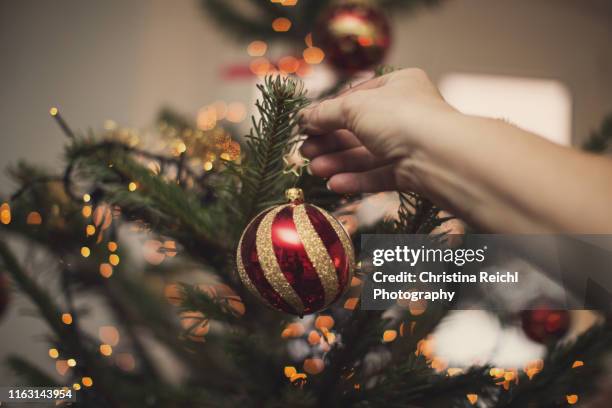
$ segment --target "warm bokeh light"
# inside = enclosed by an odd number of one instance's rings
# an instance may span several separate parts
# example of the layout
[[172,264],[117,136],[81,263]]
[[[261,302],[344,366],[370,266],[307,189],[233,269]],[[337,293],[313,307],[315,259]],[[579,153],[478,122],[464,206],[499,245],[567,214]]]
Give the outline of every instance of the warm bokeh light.
[[29,225],[39,225],[42,223],[42,219],[41,214],[35,211],[32,211],[27,215],[26,222]]
[[113,241],[109,241],[107,245],[108,250],[111,252],[115,252],[117,250],[118,246],[118,244],[117,243]]
[[83,196],[83,201],[86,203],[90,202],[91,198],[90,194],[85,193]]
[[87,236],[91,236],[95,234],[96,230],[95,226],[91,224],[90,224],[86,226],[86,234]]
[[99,347],[100,352],[103,356],[107,356],[107,357],[112,355],[113,349],[112,351],[112,346],[108,344],[101,344]]
[[317,47],[307,47],[303,52],[303,57],[305,61],[309,64],[318,64],[322,62],[325,56],[324,52],[319,48]]
[[271,68],[271,64],[270,64],[269,60],[263,57],[262,57],[254,59],[250,62],[249,67],[252,73],[258,76],[263,76],[267,74]]
[[397,331],[395,330],[385,330],[383,334],[383,342],[393,342],[397,337]]
[[11,212],[10,207],[8,203],[3,203],[0,207],[0,221],[1,223],[6,225],[10,223],[11,221]]
[[313,47],[312,33],[309,33],[305,36],[304,41],[307,47]]
[[81,255],[86,258],[90,256],[91,252],[91,251],[88,246],[83,246],[80,251]]
[[290,378],[297,373],[297,370],[292,366],[285,366],[284,369],[284,375],[288,378]]
[[300,323],[295,322],[287,325],[285,329],[282,331],[281,336],[283,338],[292,338],[299,337],[303,335],[305,331],[304,326]]
[[221,120],[225,118],[227,111],[227,105],[224,101],[218,100],[220,101],[216,101],[210,106],[215,110],[216,114],[217,120]]
[[111,265],[107,263],[101,263],[99,269],[100,275],[105,278],[109,278],[111,277],[113,273],[113,269]]
[[81,385],[78,383],[74,383],[72,387],[73,387],[73,389],[77,391],[81,389]]
[[298,70],[299,66],[300,65],[299,60],[292,56],[287,56],[282,58],[281,58],[278,63],[279,70],[284,73],[285,73],[289,74],[294,73]]
[[82,381],[81,379],[82,384],[86,387],[91,387],[93,385],[93,381],[91,377],[82,377]]
[[477,403],[478,399],[478,395],[476,394],[467,394],[466,397],[471,405],[475,405]]
[[75,367],[77,365],[77,361],[73,358],[71,358],[66,361],[66,362],[69,367]]
[[88,205],[87,205],[83,207],[82,211],[82,215],[86,218],[91,216],[92,214],[92,206]]
[[316,330],[312,330],[308,335],[307,339],[308,343],[312,345],[316,345],[320,343],[321,336],[320,335]]
[[579,367],[584,366],[584,362],[580,360],[576,360],[572,365],[572,368],[576,368]]
[[310,359],[305,359],[303,364],[304,370],[305,372],[309,374],[314,375],[318,374],[322,372],[325,366],[324,362],[322,359],[318,358],[312,358]]
[[216,127],[218,118],[217,117],[217,110],[212,106],[205,106],[200,108],[197,114],[196,120],[198,129],[205,131],[213,129]]
[[113,326],[103,326],[99,328],[99,337],[101,341],[112,346],[116,346],[119,342],[120,338],[120,335],[117,329]]
[[68,325],[72,324],[73,320],[73,319],[70,313],[63,313],[61,317],[62,322],[67,325]]
[[112,266],[116,266],[119,264],[120,260],[119,256],[115,254],[111,254],[109,257],[109,262]]
[[56,370],[57,371],[59,375],[64,376],[68,370],[69,368],[67,363],[66,360],[57,360],[55,364]]
[[52,116],[56,116],[59,112],[57,107],[51,107],[49,111],[50,115]]
[[287,7],[295,6],[298,2],[298,0],[281,0],[281,4],[284,6],[289,6]]
[[323,328],[330,329],[334,326],[334,320],[332,316],[326,315],[321,315],[316,318],[315,323],[315,327],[320,330]]
[[571,394],[566,396],[566,401],[567,399],[568,404],[573,405],[577,403],[579,399],[578,395],[574,394]]
[[50,348],[48,352],[50,358],[57,359],[59,357],[59,353],[57,349],[54,348]]
[[128,353],[119,353],[116,357],[116,363],[118,367],[125,371],[130,371],[134,370],[136,366],[136,362],[132,354]]
[[128,190],[132,192],[136,190],[138,186],[137,183],[133,182],[130,182],[128,185]]
[[213,163],[211,161],[207,161],[203,163],[203,168],[205,171],[209,171],[212,170],[213,166]]
[[247,50],[248,55],[255,57],[259,57],[264,56],[267,50],[267,46],[266,42],[257,40],[253,41],[248,45]]
[[160,250],[162,247],[162,243],[157,240],[146,240],[143,246],[143,256],[146,261],[150,264],[155,265],[159,265],[164,261],[165,257],[164,252]]
[[246,117],[246,108],[244,104],[240,102],[233,102],[228,105],[226,119],[231,122],[236,123],[242,122]]
[[272,23],[272,27],[274,31],[279,32],[286,32],[290,30],[292,24],[290,20],[286,18],[282,17],[280,17],[275,19]]
[[346,300],[344,304],[344,308],[350,310],[354,310],[356,307],[358,303],[359,299],[355,297],[351,297]]

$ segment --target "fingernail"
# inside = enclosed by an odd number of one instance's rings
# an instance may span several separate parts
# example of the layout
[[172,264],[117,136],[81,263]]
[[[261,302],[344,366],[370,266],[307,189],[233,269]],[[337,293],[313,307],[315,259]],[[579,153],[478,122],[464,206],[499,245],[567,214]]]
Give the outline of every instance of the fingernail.
[[327,189],[331,191],[332,191],[331,187],[330,186],[330,181],[327,181],[326,186]]

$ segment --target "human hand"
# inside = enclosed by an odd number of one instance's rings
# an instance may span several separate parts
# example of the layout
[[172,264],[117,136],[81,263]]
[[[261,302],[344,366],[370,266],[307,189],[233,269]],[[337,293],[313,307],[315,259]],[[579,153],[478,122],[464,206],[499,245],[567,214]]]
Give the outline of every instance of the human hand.
[[419,182],[411,170],[415,149],[421,142],[430,137],[431,124],[457,112],[445,102],[434,85],[423,71],[418,69],[405,69],[372,79],[345,91],[333,98],[321,101],[301,111],[300,125],[309,138],[305,141],[301,149],[302,154],[311,160],[309,170],[312,174],[329,179],[328,187],[339,193],[373,192],[394,190],[407,191],[419,191]]

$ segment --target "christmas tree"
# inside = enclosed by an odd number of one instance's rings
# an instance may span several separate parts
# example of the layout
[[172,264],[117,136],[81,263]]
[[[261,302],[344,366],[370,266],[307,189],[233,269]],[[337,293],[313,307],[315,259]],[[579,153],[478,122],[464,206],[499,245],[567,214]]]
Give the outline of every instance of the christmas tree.
[[[361,197],[341,197],[326,189],[323,181],[302,171],[307,163],[296,153],[301,139],[297,127],[298,112],[310,102],[301,81],[294,74],[304,62],[285,72],[280,66],[258,85],[260,95],[250,133],[242,138],[219,126],[203,130],[190,120],[170,111],[161,112],[159,126],[167,147],[162,152],[142,147],[129,132],[116,127],[100,133],[74,132],[56,107],[49,112],[67,137],[64,169],[59,175],[22,161],[9,170],[20,189],[2,199],[1,215],[0,266],[17,290],[30,298],[48,329],[49,355],[64,374],[60,381],[22,356],[12,356],[7,362],[23,382],[34,386],[65,386],[77,391],[82,406],[100,407],[343,406],[437,406],[551,407],[571,405],[596,390],[595,376],[602,371],[602,356],[610,349],[612,334],[608,321],[593,327],[572,343],[549,342],[547,356],[521,369],[477,366],[467,369],[447,367],[431,350],[431,333],[453,305],[435,302],[420,308],[406,308],[400,318],[360,308],[361,270],[347,254],[346,267],[354,266],[354,277],[345,283],[349,290],[327,308],[302,318],[273,309],[291,303],[280,289],[280,299],[250,293],[240,270],[243,232],[268,209],[286,203],[285,191],[300,188],[307,202],[341,218]],[[204,0],[204,7],[221,21],[232,24],[240,35],[268,39],[283,34],[283,20],[295,24],[288,41],[301,42],[332,6],[329,1],[297,2],[252,2],[260,14],[252,20],[224,1]],[[397,215],[367,227],[346,225],[353,247],[358,251],[361,233],[438,234],[453,220],[427,199],[414,193],[400,193]],[[100,297],[117,323],[101,329],[97,338],[82,327],[88,310],[74,300],[85,295]],[[335,91],[349,80],[356,67],[365,68],[380,62],[381,53],[367,54],[358,48],[336,59],[343,70],[337,85],[321,96]],[[40,277],[31,263],[20,259],[24,250],[42,252],[53,275]],[[603,152],[612,137],[607,122],[584,148]],[[167,276],[195,269],[208,278],[205,283],[168,282]],[[388,0],[384,7],[413,6],[430,1]],[[135,258],[134,235],[140,241],[145,263]],[[166,360],[172,361],[172,378],[165,368]],[[368,6],[356,1],[347,10]],[[327,55],[336,48],[326,44]],[[333,217],[324,211],[315,216]],[[344,232],[335,230],[341,242]],[[52,296],[59,287],[61,298]],[[305,311],[289,309],[301,316]]]

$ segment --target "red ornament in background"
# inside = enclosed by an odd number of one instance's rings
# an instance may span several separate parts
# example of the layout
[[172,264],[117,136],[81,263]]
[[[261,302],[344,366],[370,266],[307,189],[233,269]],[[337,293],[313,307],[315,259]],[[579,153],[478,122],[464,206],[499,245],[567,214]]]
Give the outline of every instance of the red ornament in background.
[[364,1],[354,0],[343,2],[331,7],[322,14],[317,23],[313,35],[313,41],[315,46],[319,47],[324,51],[326,60],[336,68],[345,73],[352,73],[370,68],[382,62],[391,42],[390,29],[387,18],[383,12],[368,2]]
[[264,302],[278,310],[301,316],[323,310],[340,297],[351,281],[354,264],[354,252],[350,238],[340,223],[327,212],[315,206],[303,203],[303,192],[299,189],[293,188],[286,191],[290,204],[281,205],[267,209],[254,218],[243,232],[237,251],[237,264],[240,277],[246,287]]
[[556,309],[554,305],[550,302],[543,301],[534,305],[532,309],[521,311],[521,317],[522,327],[526,335],[531,339],[539,343],[546,344],[554,343],[560,339],[568,332],[570,319],[569,312],[566,310]]

